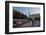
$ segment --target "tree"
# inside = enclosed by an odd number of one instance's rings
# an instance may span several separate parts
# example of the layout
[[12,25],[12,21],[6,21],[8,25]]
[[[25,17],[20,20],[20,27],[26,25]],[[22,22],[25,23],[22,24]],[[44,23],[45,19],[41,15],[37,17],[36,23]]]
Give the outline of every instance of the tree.
[[15,10],[14,12],[13,10],[13,19],[17,18],[22,19],[27,18],[27,15],[22,14],[22,13]]

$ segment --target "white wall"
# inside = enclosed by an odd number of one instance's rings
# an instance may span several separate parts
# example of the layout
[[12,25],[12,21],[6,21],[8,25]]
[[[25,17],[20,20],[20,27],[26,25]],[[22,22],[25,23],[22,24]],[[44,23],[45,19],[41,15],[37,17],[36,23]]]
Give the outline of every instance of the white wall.
[[[0,0],[0,35],[5,35],[4,33],[5,33],[5,21],[4,20],[5,20],[5,0]],[[23,33],[23,34],[14,34],[14,35],[46,35],[46,32],[40,32],[40,33]],[[19,0],[19,1],[28,1],[28,2],[43,2],[46,3],[46,0]],[[15,0],[15,1],[18,1],[18,0]],[[46,9],[46,6],[45,9]],[[45,13],[46,13],[46,12]],[[46,15],[46,14],[45,15]],[[46,18],[46,17],[45,17]],[[46,20],[46,19],[45,20]],[[46,24],[45,24],[46,25]]]

